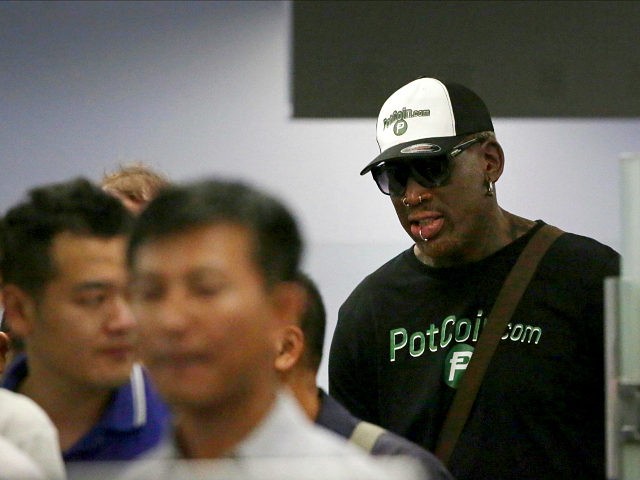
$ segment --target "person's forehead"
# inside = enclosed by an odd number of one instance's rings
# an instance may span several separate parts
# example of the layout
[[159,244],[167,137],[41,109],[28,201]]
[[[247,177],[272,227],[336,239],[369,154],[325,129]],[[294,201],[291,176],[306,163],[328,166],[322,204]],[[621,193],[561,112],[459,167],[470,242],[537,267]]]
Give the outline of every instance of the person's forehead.
[[148,271],[161,271],[170,269],[179,269],[183,271],[190,269],[215,268],[220,270],[224,269],[257,268],[253,261],[252,240],[249,229],[241,225],[227,222],[223,222],[193,227],[144,242],[138,247],[133,264],[133,272]]
[[89,269],[92,265],[98,268],[102,265],[111,265],[124,266],[126,239],[125,235],[120,235],[106,238],[88,235],[80,235],[69,232],[61,232],[54,237],[50,252],[52,263],[55,268],[66,272],[76,270]]

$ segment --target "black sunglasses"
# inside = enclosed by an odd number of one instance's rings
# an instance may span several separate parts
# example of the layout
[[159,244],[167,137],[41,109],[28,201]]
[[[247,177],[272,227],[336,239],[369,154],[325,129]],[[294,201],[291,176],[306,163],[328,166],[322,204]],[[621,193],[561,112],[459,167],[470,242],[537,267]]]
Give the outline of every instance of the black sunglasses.
[[448,179],[451,172],[450,161],[465,150],[477,143],[484,141],[486,137],[481,135],[458,145],[447,154],[428,158],[420,158],[404,162],[397,162],[384,163],[371,169],[373,178],[381,192],[387,195],[399,196],[404,194],[409,177],[413,178],[421,185],[427,188],[433,188],[443,185]]

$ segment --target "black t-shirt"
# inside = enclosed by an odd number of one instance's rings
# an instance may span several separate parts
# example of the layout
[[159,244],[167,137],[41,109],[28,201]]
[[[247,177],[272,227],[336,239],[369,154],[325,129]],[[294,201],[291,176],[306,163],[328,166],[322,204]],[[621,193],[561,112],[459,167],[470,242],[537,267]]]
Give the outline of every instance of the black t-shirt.
[[[604,383],[603,282],[606,277],[619,275],[619,256],[614,250],[586,237],[565,233],[549,249],[510,321],[485,376],[472,411],[448,466],[457,480],[488,479],[604,478]],[[458,384],[502,283],[534,231],[543,224],[540,220],[532,231],[484,260],[454,268],[432,268],[421,263],[409,248],[364,279],[342,305],[332,343],[329,364],[330,392],[356,416],[380,425],[432,450]]]

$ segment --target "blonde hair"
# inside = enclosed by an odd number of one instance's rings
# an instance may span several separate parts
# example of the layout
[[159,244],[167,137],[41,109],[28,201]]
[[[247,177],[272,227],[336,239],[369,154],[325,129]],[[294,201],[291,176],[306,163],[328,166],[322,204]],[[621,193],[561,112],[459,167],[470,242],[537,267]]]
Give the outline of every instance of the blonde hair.
[[116,193],[137,202],[142,202],[146,203],[156,197],[160,190],[164,188],[170,184],[169,180],[163,175],[154,171],[148,166],[140,162],[137,162],[126,165],[121,165],[119,169],[110,173],[105,173],[101,182],[101,186],[103,190],[111,193]]

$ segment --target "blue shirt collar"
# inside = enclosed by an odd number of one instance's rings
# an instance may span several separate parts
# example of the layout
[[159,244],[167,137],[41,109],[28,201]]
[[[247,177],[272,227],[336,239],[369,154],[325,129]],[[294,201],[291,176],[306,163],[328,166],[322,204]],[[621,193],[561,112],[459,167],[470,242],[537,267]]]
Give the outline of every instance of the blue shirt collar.
[[[143,372],[140,364],[135,364],[132,370],[129,381],[113,391],[112,397],[105,411],[94,428],[109,430],[124,431],[133,430],[145,425],[147,418],[147,399]],[[1,386],[13,391],[18,391],[19,386],[28,374],[27,356],[23,353],[17,356],[8,368],[1,382]]]

